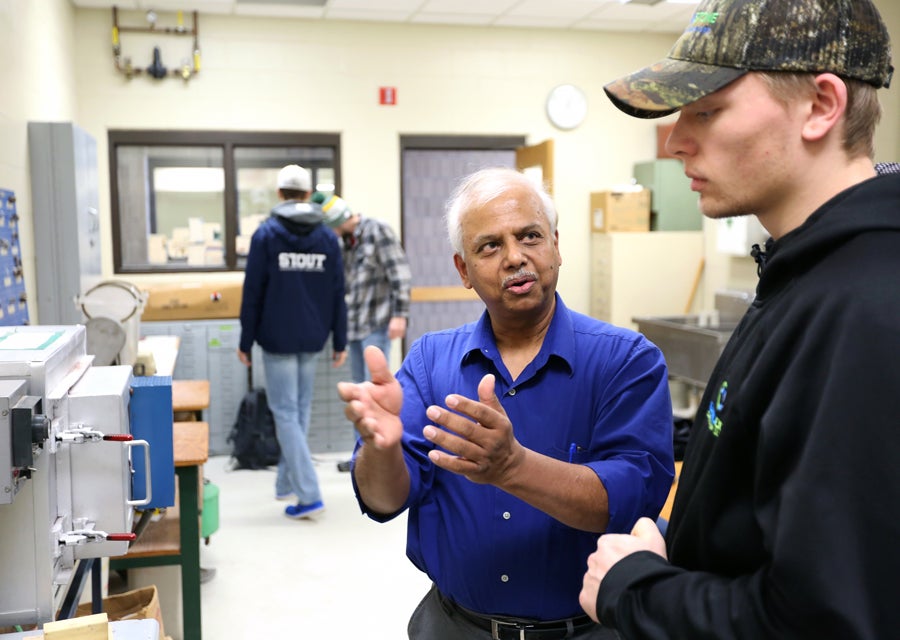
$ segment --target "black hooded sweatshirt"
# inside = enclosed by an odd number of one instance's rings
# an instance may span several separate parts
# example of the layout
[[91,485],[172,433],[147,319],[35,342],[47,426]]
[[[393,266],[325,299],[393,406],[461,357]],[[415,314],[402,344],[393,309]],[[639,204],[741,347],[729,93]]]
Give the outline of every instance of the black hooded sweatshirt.
[[616,628],[623,639],[767,639],[818,638],[886,640],[900,635],[900,404],[900,174],[870,179],[835,196],[798,228],[767,247],[754,302],[734,332],[710,378],[693,426],[666,539],[670,563],[649,552],[634,553],[615,564],[602,582],[596,606],[603,624]]

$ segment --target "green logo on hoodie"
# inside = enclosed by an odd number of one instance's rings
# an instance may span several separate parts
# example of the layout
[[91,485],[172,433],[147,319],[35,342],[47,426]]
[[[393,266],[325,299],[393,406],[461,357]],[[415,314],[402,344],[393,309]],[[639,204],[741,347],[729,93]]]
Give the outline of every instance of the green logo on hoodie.
[[714,401],[710,401],[706,416],[708,427],[712,434],[718,438],[724,425],[720,416],[720,414],[724,408],[727,394],[728,384],[727,380],[723,382]]

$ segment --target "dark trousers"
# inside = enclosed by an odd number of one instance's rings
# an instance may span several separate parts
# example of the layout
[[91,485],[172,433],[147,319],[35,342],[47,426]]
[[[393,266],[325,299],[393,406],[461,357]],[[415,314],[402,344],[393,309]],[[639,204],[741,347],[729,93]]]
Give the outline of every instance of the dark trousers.
[[[430,590],[419,604],[412,615],[408,627],[408,636],[410,640],[491,640],[491,632],[481,628],[450,609],[442,601],[435,586]],[[615,631],[598,625],[576,632],[567,640],[617,640],[619,637]]]

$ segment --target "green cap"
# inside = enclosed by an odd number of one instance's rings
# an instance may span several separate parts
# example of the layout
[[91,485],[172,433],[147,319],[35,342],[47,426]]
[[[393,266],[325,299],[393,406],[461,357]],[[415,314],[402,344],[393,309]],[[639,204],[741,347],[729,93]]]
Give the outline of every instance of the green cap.
[[671,114],[680,108],[722,88],[750,71],[776,71],[822,73],[829,72],[846,79],[856,79],[878,87],[889,87],[892,74],[890,41],[887,29],[871,0],[703,0],[686,29],[664,60],[607,84],[604,89],[614,105],[627,114],[641,118],[656,118]]
[[349,219],[353,215],[349,205],[343,199],[336,195],[330,195],[319,192],[317,192],[312,196],[311,201],[321,205],[325,224],[335,229],[340,226]]

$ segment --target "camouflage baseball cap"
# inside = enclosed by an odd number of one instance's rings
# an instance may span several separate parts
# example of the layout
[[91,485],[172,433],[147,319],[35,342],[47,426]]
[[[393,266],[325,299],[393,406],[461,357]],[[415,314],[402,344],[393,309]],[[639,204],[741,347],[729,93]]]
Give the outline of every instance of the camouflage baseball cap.
[[608,84],[603,88],[615,106],[627,114],[642,118],[655,118],[665,116],[727,85],[750,71],[829,72],[844,78],[860,80],[880,88],[889,86],[893,71],[888,30],[871,0],[703,0],[686,29],[664,60]]

